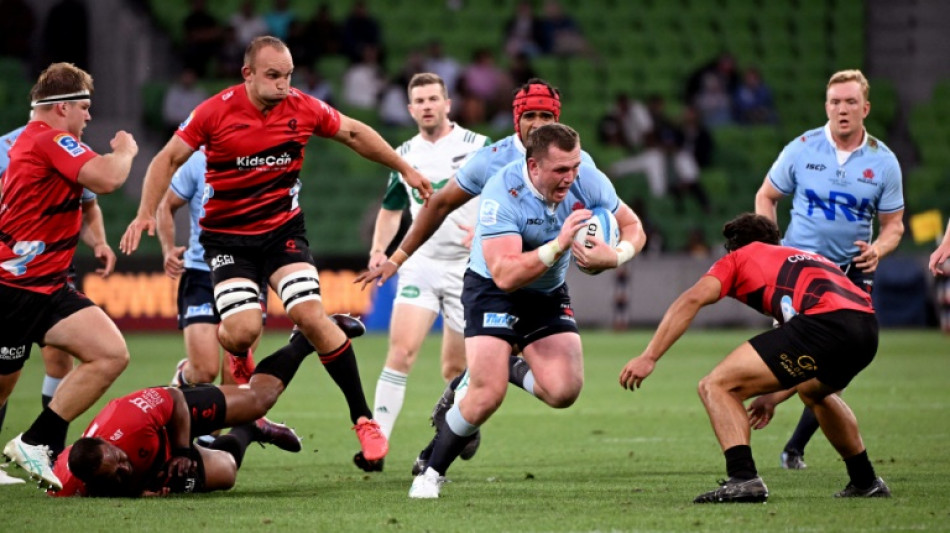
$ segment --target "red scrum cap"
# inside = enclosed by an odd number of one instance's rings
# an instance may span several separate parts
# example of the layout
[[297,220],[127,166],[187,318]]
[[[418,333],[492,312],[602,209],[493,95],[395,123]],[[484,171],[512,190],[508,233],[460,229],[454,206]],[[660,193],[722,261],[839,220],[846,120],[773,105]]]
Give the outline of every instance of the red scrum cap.
[[523,113],[527,111],[544,111],[551,112],[557,121],[559,118],[561,103],[557,90],[544,83],[533,83],[534,79],[529,84],[522,88],[516,94],[513,101],[513,111],[515,130],[520,136],[520,119]]

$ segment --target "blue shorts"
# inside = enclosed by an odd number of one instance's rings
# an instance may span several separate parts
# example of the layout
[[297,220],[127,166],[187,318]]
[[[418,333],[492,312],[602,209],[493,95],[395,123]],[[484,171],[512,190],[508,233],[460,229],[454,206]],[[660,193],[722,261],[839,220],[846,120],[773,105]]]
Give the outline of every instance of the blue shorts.
[[[177,302],[178,308],[178,329],[182,330],[193,324],[203,323],[216,324],[220,323],[220,318],[215,307],[214,301],[212,281],[210,272],[192,268],[186,268],[179,281]],[[266,325],[266,316],[268,285],[265,278],[260,283],[260,300],[263,314],[262,319]]]
[[523,348],[540,339],[561,332],[578,332],[566,283],[548,293],[524,289],[508,292],[499,289],[494,281],[467,270],[464,277],[462,300],[465,317],[465,337],[482,336],[491,336],[504,339],[511,345]]
[[95,306],[93,302],[76,289],[65,284],[52,294],[39,293],[7,285],[0,284],[0,300],[3,304],[0,314],[0,322],[3,326],[0,330],[0,375],[8,375],[21,370],[30,355],[33,342],[43,347],[43,339],[48,331],[60,321],[84,308]]

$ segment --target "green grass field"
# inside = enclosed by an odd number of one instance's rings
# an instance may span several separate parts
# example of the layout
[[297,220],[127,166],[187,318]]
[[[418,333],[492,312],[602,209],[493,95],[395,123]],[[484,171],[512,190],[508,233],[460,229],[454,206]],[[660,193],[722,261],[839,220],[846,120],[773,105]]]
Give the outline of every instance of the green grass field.
[[[1,487],[6,511],[0,522],[0,531],[277,531],[653,531],[948,531],[950,482],[950,429],[948,381],[950,372],[950,339],[933,331],[883,331],[878,359],[847,389],[845,397],[857,415],[870,456],[895,495],[891,500],[838,501],[831,496],[848,482],[844,466],[820,434],[805,453],[809,469],[792,473],[777,466],[781,448],[798,418],[801,403],[794,399],[781,406],[773,425],[753,435],[753,448],[760,473],[772,492],[768,504],[701,506],[690,503],[696,494],[711,489],[724,474],[724,462],[695,389],[696,382],[733,347],[751,335],[746,331],[690,331],[660,364],[643,389],[631,394],[616,385],[621,366],[649,341],[648,332],[621,334],[594,332],[585,334],[586,384],[580,400],[568,410],[554,411],[519,390],[512,389],[504,405],[483,429],[483,445],[473,461],[456,463],[438,501],[411,501],[407,498],[412,460],[431,435],[427,417],[442,388],[437,362],[438,340],[430,339],[410,380],[405,406],[395,429],[384,473],[366,475],[350,463],[358,445],[346,415],[345,402],[314,356],[307,361],[270,416],[294,426],[304,438],[304,452],[292,454],[253,445],[246,456],[236,487],[228,492],[143,500],[48,499],[32,485]],[[109,398],[167,381],[182,352],[180,335],[128,335],[132,364],[107,394]],[[35,349],[11,402],[1,437],[4,442],[27,427],[38,412],[42,365]],[[385,352],[385,337],[371,336],[355,341],[369,404]],[[274,333],[264,338],[260,355],[279,346],[287,335]],[[70,438],[80,434],[98,406],[72,424]]]

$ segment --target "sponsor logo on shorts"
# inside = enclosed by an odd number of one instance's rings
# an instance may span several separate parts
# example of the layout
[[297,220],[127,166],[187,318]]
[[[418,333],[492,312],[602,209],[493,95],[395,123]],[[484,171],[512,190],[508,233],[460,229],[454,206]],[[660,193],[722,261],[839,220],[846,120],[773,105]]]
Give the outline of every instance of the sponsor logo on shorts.
[[563,320],[574,322],[576,321],[573,310],[569,304],[561,304],[562,315],[559,317]]
[[421,292],[419,288],[416,286],[409,285],[409,286],[404,287],[400,293],[400,296],[406,298],[415,298],[419,297]]
[[188,306],[185,314],[185,318],[191,318],[199,316],[213,316],[214,312],[211,303],[203,303],[205,304],[198,305]]
[[481,203],[479,217],[480,223],[487,226],[491,226],[497,223],[497,216],[500,205],[497,201],[489,199],[483,199]]
[[234,264],[234,259],[232,255],[228,254],[220,254],[211,259],[210,263],[211,269],[215,270],[222,266]]
[[794,362],[791,357],[783,353],[780,357],[780,363],[784,370],[791,376],[795,378],[802,379],[806,378],[806,372],[812,373],[817,370],[817,366],[814,360],[811,356],[805,355],[799,356]]
[[0,347],[0,360],[17,360],[21,358],[26,354],[27,350],[27,345],[20,345],[22,346],[10,347]]
[[60,134],[54,137],[54,142],[74,158],[86,152],[85,147],[75,138],[71,135],[67,134]]
[[488,328],[501,328],[512,329],[514,325],[518,320],[518,318],[506,313],[483,313],[483,327]]

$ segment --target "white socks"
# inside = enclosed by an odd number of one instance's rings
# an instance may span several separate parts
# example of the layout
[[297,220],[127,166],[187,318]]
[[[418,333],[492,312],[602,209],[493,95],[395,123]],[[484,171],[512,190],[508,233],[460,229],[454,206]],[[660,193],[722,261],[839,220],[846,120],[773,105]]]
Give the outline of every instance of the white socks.
[[394,425],[404,402],[408,374],[384,367],[377,382],[373,415],[387,439],[390,438]]

